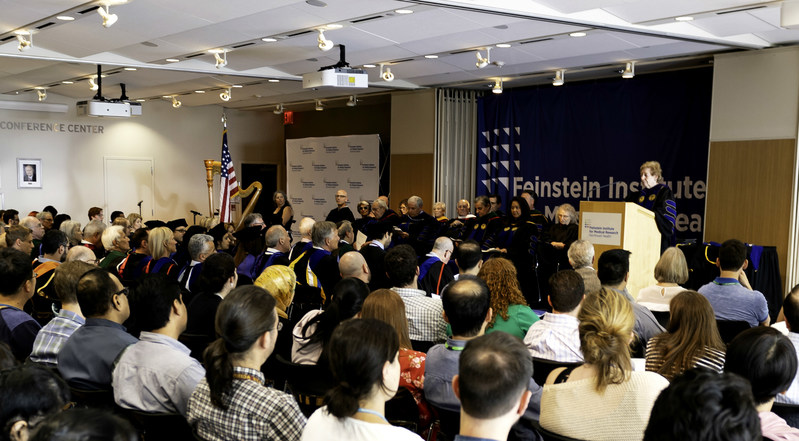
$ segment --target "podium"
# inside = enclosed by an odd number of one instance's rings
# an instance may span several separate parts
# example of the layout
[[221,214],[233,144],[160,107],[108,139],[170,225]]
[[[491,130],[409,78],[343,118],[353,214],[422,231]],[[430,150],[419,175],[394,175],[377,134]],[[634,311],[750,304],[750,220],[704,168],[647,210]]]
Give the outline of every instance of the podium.
[[580,211],[579,238],[591,242],[595,250],[595,269],[600,255],[607,250],[620,248],[630,251],[630,274],[627,285],[628,292],[636,299],[639,290],[656,283],[654,276],[654,268],[660,257],[661,236],[654,219],[654,212],[630,202],[606,202],[580,201]]

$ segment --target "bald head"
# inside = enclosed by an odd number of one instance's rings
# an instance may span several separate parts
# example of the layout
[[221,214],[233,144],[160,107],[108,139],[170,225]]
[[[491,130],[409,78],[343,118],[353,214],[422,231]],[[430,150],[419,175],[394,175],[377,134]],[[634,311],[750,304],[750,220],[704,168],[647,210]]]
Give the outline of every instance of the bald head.
[[434,244],[432,251],[442,262],[447,263],[452,255],[454,249],[454,245],[451,239],[442,235],[441,237],[437,238]]
[[335,197],[337,206],[342,207],[347,203],[348,199],[348,195],[346,191],[341,189],[336,192],[336,193]]
[[369,284],[370,279],[370,270],[363,256],[358,252],[354,251],[350,251],[341,256],[339,263],[339,268],[342,278],[352,277],[357,278]]
[[85,246],[75,246],[68,251],[66,259],[67,262],[78,261],[86,262],[92,264],[96,265],[97,261],[94,252]]

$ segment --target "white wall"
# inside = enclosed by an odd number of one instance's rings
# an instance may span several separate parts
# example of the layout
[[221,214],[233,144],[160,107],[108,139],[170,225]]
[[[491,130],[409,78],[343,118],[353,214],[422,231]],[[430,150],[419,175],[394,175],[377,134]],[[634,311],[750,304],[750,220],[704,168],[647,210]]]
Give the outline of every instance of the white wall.
[[[103,134],[85,134],[20,130],[0,130],[0,190],[4,195],[6,208],[16,208],[23,214],[50,204],[81,222],[86,222],[86,212],[89,206],[104,206],[103,156],[148,157],[153,158],[155,183],[154,217],[165,220],[181,217],[191,221],[190,209],[206,213],[208,206],[203,159],[220,159],[222,130],[221,117],[223,108],[219,106],[187,107],[174,109],[168,101],[144,102],[143,116],[127,119],[76,117],[74,100],[50,93],[46,102],[69,104],[69,112],[62,114],[0,110],[0,121],[11,122],[90,124],[103,126]],[[229,146],[236,167],[242,162],[282,162],[284,157],[283,136],[280,118],[270,113],[228,111]],[[42,189],[16,189],[16,158],[42,158]],[[108,207],[109,210],[135,211],[137,201],[131,201],[130,207]],[[31,97],[2,97],[1,99],[33,100]]]

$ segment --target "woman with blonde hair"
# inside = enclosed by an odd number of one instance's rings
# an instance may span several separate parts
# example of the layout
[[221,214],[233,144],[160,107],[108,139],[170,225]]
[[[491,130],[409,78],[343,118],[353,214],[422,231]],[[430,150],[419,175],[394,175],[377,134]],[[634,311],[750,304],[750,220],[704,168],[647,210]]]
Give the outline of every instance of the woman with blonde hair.
[[661,252],[665,251],[668,247],[676,244],[675,224],[677,215],[676,204],[672,190],[666,184],[663,179],[661,166],[658,161],[648,161],[639,166],[639,173],[641,185],[640,191],[631,191],[624,201],[635,203],[654,212],[656,225],[661,235]]
[[136,213],[130,213],[127,217],[132,232],[134,232],[138,229],[143,227],[143,220],[142,216]]
[[278,335],[275,349],[275,353],[282,356],[286,359],[290,359],[292,344],[292,326],[296,319],[292,323],[291,308],[295,292],[296,282],[296,275],[294,271],[288,267],[283,265],[271,265],[265,269],[256,280],[253,284],[267,290],[276,300],[276,304],[275,308],[278,315]]
[[684,290],[673,298],[670,305],[671,313],[666,333],[651,338],[648,342],[646,350],[646,370],[658,373],[670,380],[692,367],[704,367],[720,373],[723,369],[726,347],[719,334],[713,309],[708,300],[698,292]]
[[586,295],[578,315],[581,346],[585,364],[575,367],[554,369],[550,374],[542,393],[540,423],[543,428],[561,435],[580,439],[603,440],[641,440],[654,402],[661,390],[668,386],[668,380],[653,372],[632,372],[629,345],[633,338],[634,314],[630,303],[622,294],[603,287],[599,292]]
[[170,256],[177,251],[177,242],[174,238],[172,230],[167,227],[157,227],[150,231],[148,237],[148,247],[152,258],[145,267],[144,272],[150,274],[160,273],[177,280],[179,272],[176,262]]
[[669,247],[661,256],[654,269],[654,274],[657,284],[641,289],[638,294],[637,302],[653,311],[658,311],[665,312],[669,311],[669,305],[674,296],[686,290],[681,285],[687,281],[689,277],[688,267],[684,254],[679,248],[673,247]]
[[68,239],[70,248],[81,244],[82,239],[83,241],[83,236],[80,223],[75,221],[68,220],[63,222],[59,228],[61,231],[65,233]]
[[528,305],[519,287],[516,268],[510,260],[503,258],[491,258],[482,265],[477,277],[483,280],[489,288],[491,309],[494,312],[490,321],[486,328],[486,333],[497,331],[504,331],[523,340],[531,325],[540,319]]

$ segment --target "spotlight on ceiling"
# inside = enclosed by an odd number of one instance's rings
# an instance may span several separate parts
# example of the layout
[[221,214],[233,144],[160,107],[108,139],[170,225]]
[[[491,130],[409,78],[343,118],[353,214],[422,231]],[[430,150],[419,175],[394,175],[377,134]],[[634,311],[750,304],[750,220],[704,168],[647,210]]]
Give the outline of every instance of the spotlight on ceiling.
[[220,99],[221,99],[226,102],[230,100],[232,95],[231,96],[232,89],[230,88],[226,89],[226,90],[219,94]]
[[318,111],[322,111],[325,109],[321,100],[316,100],[315,103],[315,110]]
[[90,90],[95,91],[97,91],[99,87],[95,81],[95,78],[97,78],[93,76],[88,79],[88,83],[90,87]]
[[347,106],[351,107],[355,107],[357,104],[357,98],[355,95],[351,95],[349,98],[349,99],[346,104]]
[[275,110],[273,112],[274,114],[279,115],[283,113],[284,111],[284,107],[282,103],[279,104],[275,106]]
[[175,108],[179,108],[182,106],[182,102],[178,100],[176,96],[172,96],[172,107]]
[[552,82],[553,86],[561,86],[564,84],[565,70],[566,69],[562,69],[557,71],[555,77]]
[[46,100],[47,96],[47,94],[46,89],[42,88],[37,88],[36,91],[38,95],[38,101],[42,102],[42,101]]
[[32,34],[27,31],[18,31],[16,37],[19,43],[17,49],[21,52],[26,50],[33,46],[32,41]]
[[477,60],[476,65],[477,68],[481,68],[481,69],[487,66],[490,62],[490,48],[486,48],[486,56],[487,57],[483,58],[481,53],[478,50],[476,53]]
[[380,76],[384,81],[389,82],[393,81],[394,79],[394,75],[391,71],[389,67],[385,67],[385,70],[383,64],[380,64]]
[[328,51],[334,47],[333,41],[325,38],[324,31],[321,29],[317,29],[319,34],[317,40],[318,44],[318,48],[322,51]]
[[214,54],[215,62],[215,68],[219,69],[227,65],[227,59],[226,55],[228,50],[222,49],[213,49],[208,51]]
[[104,9],[102,5],[97,9],[99,15],[102,17],[102,26],[106,28],[110,27],[117,22],[118,18],[117,14],[111,14],[109,10],[109,6],[107,4]]
[[495,82],[494,86],[492,88],[492,92],[495,94],[501,94],[503,91],[503,82],[502,78],[498,78]]
[[622,72],[622,78],[626,79],[630,79],[634,77],[635,75],[635,61],[634,61],[626,63],[625,69]]

